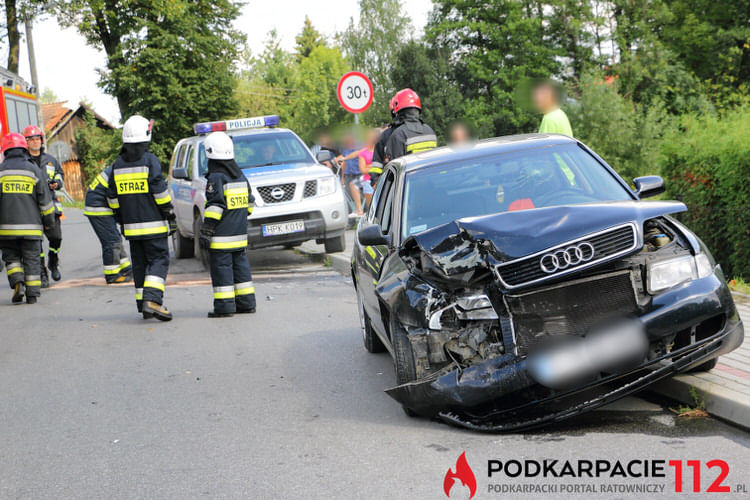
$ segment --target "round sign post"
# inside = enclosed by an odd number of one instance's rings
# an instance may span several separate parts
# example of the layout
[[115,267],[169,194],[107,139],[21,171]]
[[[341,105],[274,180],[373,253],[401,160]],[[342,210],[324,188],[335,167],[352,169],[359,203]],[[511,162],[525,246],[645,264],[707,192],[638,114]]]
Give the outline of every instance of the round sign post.
[[367,76],[360,72],[352,71],[342,76],[337,85],[337,96],[340,103],[344,109],[355,115],[355,123],[358,123],[358,114],[363,112],[369,108],[372,103],[373,97],[373,85]]

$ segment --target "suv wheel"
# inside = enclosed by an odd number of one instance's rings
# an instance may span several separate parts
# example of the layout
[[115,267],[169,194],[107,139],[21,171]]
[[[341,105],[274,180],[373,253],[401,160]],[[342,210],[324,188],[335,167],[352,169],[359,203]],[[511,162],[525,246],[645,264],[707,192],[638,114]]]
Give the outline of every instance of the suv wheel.
[[194,242],[194,255],[199,261],[202,265],[205,270],[208,270],[210,266],[208,256],[208,251],[204,250],[200,246],[199,241],[199,237],[202,221],[201,223],[200,215],[196,213],[194,220],[193,226]]
[[179,259],[191,258],[194,254],[194,244],[193,240],[182,235],[179,229],[172,235],[173,244],[176,258]]
[[343,252],[346,247],[346,241],[345,234],[341,234],[340,236],[332,238],[326,239],[324,241],[325,252],[330,253]]
[[371,353],[380,353],[385,352],[386,348],[385,347],[380,339],[371,327],[370,320],[365,311],[361,297],[359,292],[357,292],[357,298],[360,323],[363,339],[363,343],[366,350]]
[[[397,384],[400,385],[416,380],[416,370],[411,342],[409,341],[407,332],[403,327],[396,319],[392,319],[390,323],[391,329],[392,343]],[[402,405],[403,410],[409,417],[415,417],[418,415],[411,409]]]

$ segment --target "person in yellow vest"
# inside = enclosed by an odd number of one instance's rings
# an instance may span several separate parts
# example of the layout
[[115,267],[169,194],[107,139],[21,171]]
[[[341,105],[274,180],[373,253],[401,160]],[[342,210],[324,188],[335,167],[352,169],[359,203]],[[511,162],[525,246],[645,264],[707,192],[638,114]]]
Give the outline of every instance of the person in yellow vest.
[[539,133],[555,133],[574,137],[570,123],[566,114],[559,106],[559,91],[556,85],[552,82],[546,81],[536,85],[532,93],[532,100],[537,110],[543,114],[542,122],[539,129]]

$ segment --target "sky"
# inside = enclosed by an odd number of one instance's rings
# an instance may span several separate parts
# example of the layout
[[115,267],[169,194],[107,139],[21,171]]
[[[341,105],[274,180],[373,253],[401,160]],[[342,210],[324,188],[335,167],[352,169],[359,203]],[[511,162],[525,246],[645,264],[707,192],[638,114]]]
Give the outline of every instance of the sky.
[[[115,100],[102,92],[97,85],[99,77],[96,69],[104,67],[106,59],[103,53],[87,45],[74,28],[62,29],[53,17],[35,22],[33,34],[40,88],[49,88],[70,106],[75,106],[82,98],[90,101],[97,112],[115,124],[121,119]],[[326,36],[331,37],[348,26],[350,18],[358,18],[359,9],[357,0],[276,0],[270,1],[248,0],[236,25],[247,34],[247,44],[253,52],[261,52],[270,29],[277,29],[284,49],[293,49],[296,34],[301,30],[305,16],[309,16],[314,26]],[[411,17],[413,25],[420,35],[433,5],[431,0],[401,0],[406,12]],[[20,75],[31,82],[25,39],[21,47],[20,61]]]

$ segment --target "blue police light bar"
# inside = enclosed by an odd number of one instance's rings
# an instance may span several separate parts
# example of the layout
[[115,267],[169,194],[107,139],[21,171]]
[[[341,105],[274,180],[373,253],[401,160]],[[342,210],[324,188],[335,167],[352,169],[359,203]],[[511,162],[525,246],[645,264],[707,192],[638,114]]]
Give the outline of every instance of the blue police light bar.
[[194,133],[198,135],[219,131],[231,131],[244,129],[270,127],[274,127],[279,125],[280,119],[278,115],[267,115],[263,116],[253,117],[222,121],[198,123],[194,125]]

